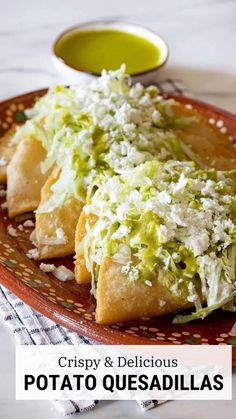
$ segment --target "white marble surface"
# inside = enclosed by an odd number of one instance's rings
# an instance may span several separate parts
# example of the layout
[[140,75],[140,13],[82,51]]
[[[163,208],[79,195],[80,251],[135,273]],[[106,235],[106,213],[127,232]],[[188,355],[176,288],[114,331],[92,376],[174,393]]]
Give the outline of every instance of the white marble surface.
[[[42,0],[38,1],[26,0],[0,0],[0,99],[2,99],[59,82],[70,83],[58,74],[51,57],[51,46],[54,38],[65,28],[82,21],[104,18],[116,18],[143,24],[163,35],[170,47],[170,58],[166,67],[160,71],[159,78],[174,77],[181,78],[196,97],[236,113],[236,57],[235,50],[236,28],[235,22],[236,10],[236,1],[232,0],[108,0]],[[144,414],[134,402],[124,402],[102,403],[94,412],[84,414],[85,418],[111,418],[122,419],[126,418],[193,419],[201,417],[211,419],[234,419],[236,410],[236,373],[233,375],[233,401],[225,402],[170,402]],[[60,417],[49,402],[15,402],[14,397],[14,342],[10,333],[0,322],[0,419],[39,419],[43,418],[54,419]]]

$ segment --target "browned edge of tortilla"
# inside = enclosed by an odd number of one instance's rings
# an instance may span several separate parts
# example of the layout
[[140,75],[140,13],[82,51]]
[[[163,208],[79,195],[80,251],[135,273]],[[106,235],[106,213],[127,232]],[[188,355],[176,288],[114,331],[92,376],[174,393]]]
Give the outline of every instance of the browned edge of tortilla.
[[25,137],[20,141],[14,154],[7,168],[7,198],[8,214],[10,218],[14,217],[21,214],[35,210],[39,206],[41,191],[42,187],[48,177],[48,173],[43,174],[41,170],[41,164],[46,156],[46,152],[40,142],[31,137]]
[[[83,204],[78,200],[72,197],[62,205],[56,208],[52,211],[48,213],[36,213],[36,238],[39,255],[39,259],[57,258],[73,254],[74,253],[75,239],[75,233],[76,227],[82,208]],[[51,189],[52,185],[58,180],[60,169],[55,167],[41,190],[41,200],[40,204],[44,203],[51,197],[53,193]],[[65,243],[61,244],[46,244],[45,239],[49,238],[53,239],[57,237],[55,232],[59,227],[63,230],[65,238]]]

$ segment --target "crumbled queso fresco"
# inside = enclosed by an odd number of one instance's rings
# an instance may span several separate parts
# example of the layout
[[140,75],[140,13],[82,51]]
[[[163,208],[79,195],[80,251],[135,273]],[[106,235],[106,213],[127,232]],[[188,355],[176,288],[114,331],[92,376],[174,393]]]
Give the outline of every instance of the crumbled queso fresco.
[[33,228],[34,226],[34,222],[31,220],[26,220],[23,224],[24,227]]
[[37,260],[39,256],[39,252],[38,252],[37,248],[32,248],[34,249],[30,249],[26,254],[26,256],[30,259]]
[[17,237],[17,231],[12,225],[8,225],[10,226],[7,226],[7,230],[8,234],[12,237]]

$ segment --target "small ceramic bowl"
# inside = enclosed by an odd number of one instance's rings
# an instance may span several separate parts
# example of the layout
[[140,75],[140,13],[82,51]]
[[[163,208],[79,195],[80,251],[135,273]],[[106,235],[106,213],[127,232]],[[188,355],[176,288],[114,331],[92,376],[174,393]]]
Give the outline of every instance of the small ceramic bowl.
[[58,50],[57,46],[62,39],[70,36],[73,32],[93,30],[113,29],[134,34],[146,39],[153,43],[160,51],[160,59],[158,64],[155,68],[135,74],[131,79],[135,82],[139,81],[144,84],[154,80],[157,71],[166,63],[169,52],[167,44],[161,36],[150,30],[139,25],[113,20],[101,20],[99,21],[88,22],[69,28],[59,35],[53,46],[53,56],[55,64],[68,83],[74,83],[90,81],[100,75],[87,71],[80,70],[66,63],[56,50]]

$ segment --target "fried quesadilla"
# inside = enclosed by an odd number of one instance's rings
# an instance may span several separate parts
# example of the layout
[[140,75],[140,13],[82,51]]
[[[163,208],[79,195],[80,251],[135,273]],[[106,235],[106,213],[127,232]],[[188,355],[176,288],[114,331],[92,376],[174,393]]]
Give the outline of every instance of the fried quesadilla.
[[[72,196],[62,205],[45,214],[39,210],[36,214],[36,238],[39,256],[39,259],[44,259],[69,255],[74,252],[74,242],[75,230],[79,215],[82,208],[82,203],[78,200],[77,200]],[[52,195],[52,187],[58,179],[60,168],[55,168],[44,185],[41,192],[41,200],[40,205],[43,206],[44,202],[47,202]]]
[[[204,170],[192,162],[169,161],[165,163],[153,160],[127,172],[123,175],[111,177],[102,183],[85,206],[83,212],[87,215],[85,225],[85,233],[80,243],[80,254],[83,254],[86,268],[92,279],[92,289],[97,301],[97,321],[101,323],[112,323],[142,316],[155,316],[183,309],[190,306],[195,306],[196,310],[192,315],[177,317],[175,321],[185,321],[197,318],[202,318],[219,307],[232,308],[236,291],[235,264],[236,249],[235,180],[233,174],[212,169]],[[208,304],[204,309],[202,303]]]
[[46,155],[45,151],[40,142],[31,137],[25,137],[20,141],[12,158],[7,167],[7,201],[9,217],[14,217],[20,214],[32,211],[38,208],[40,200],[41,190],[48,176],[48,173],[41,173],[41,162],[45,159]]

